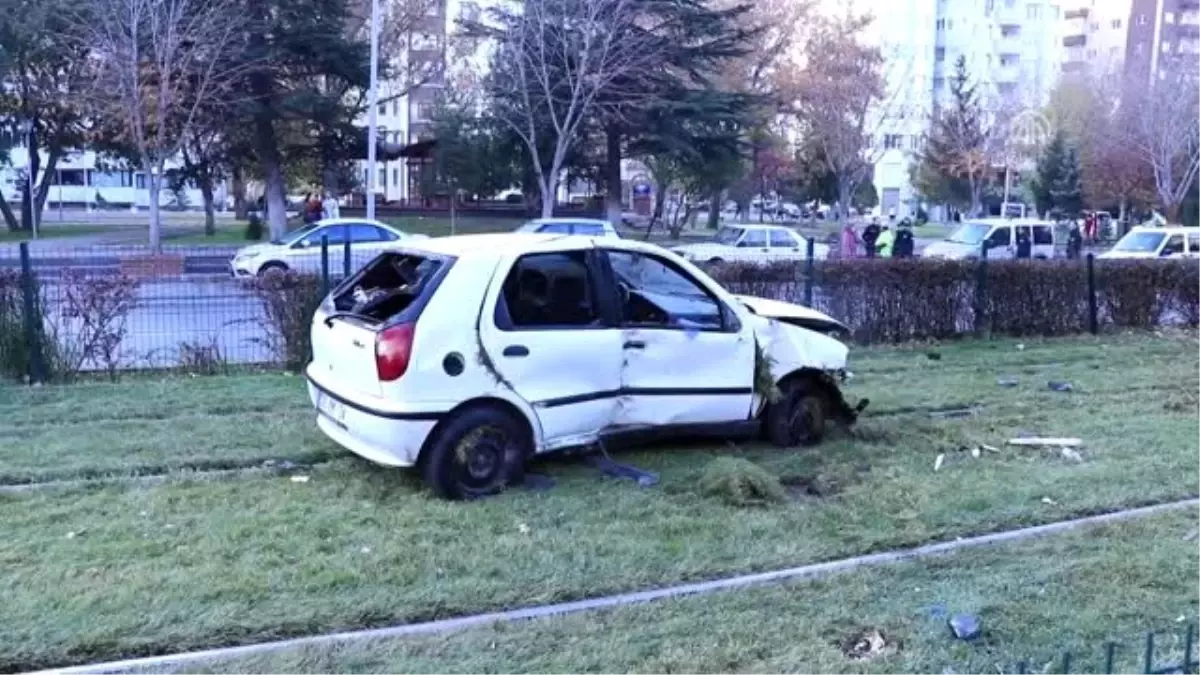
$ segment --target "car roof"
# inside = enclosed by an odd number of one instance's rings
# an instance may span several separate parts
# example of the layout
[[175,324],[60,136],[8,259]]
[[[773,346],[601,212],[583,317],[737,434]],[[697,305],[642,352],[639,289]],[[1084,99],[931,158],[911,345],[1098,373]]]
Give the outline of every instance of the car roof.
[[393,226],[374,219],[369,219],[365,217],[338,217],[319,220],[312,224],[315,226],[321,226],[345,224],[356,224],[367,223],[387,227],[391,229],[398,229]]
[[555,217],[551,218],[541,218],[530,220],[525,224],[540,224],[563,223],[580,223],[600,225],[604,226],[609,225],[608,221],[600,219],[590,218],[562,217]]
[[494,258],[506,255],[519,255],[527,253],[586,247],[590,245],[626,250],[659,252],[666,250],[656,245],[635,240],[550,233],[511,232],[505,233],[467,234],[405,241],[405,249],[461,258]]
[[1003,218],[996,217],[992,218],[987,218],[965,219],[962,224],[982,224],[990,226],[1000,226],[1004,225],[1013,226],[1054,226],[1053,222],[1045,220],[1030,218]]
[[742,229],[765,229],[786,230],[790,232],[795,232],[795,230],[789,226],[783,225],[763,223],[735,223],[733,224],[724,225],[723,227],[728,227]]
[[1153,226],[1139,225],[1131,228],[1129,232],[1142,231],[1154,232],[1189,233],[1200,232],[1200,227],[1176,225],[1168,226]]

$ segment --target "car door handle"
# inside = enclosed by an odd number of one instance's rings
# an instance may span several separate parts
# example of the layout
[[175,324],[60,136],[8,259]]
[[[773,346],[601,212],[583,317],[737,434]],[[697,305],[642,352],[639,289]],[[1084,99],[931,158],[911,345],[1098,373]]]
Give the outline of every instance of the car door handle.
[[626,341],[623,346],[624,349],[644,349],[646,345],[645,341],[635,340],[637,341],[632,340],[630,341]]
[[504,348],[502,352],[503,356],[516,358],[528,356],[529,354],[529,349],[523,345],[511,345]]

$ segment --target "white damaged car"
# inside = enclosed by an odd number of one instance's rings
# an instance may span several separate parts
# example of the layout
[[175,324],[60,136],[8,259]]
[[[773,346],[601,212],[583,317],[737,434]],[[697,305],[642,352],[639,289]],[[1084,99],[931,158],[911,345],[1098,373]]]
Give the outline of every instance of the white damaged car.
[[305,372],[319,427],[336,442],[364,458],[387,466],[417,467],[436,494],[450,498],[471,498],[496,492],[521,477],[526,459],[536,454],[587,446],[625,435],[704,432],[758,434],[780,446],[817,443],[831,422],[851,423],[866,404],[848,405],[838,387],[846,375],[847,347],[829,334],[845,328],[824,314],[793,304],[732,295],[693,265],[658,246],[630,240],[538,234],[461,235],[405,242],[402,249],[383,253],[332,291],[312,319],[313,359]]

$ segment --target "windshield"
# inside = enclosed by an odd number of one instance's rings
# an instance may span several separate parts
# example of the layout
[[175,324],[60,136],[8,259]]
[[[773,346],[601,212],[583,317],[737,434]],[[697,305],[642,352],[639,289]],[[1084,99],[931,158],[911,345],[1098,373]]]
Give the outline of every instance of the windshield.
[[983,223],[968,223],[963,225],[959,228],[947,238],[948,242],[974,245],[979,245],[991,230],[991,226]]
[[740,228],[730,227],[721,227],[718,231],[714,239],[716,243],[732,246],[737,243],[742,235],[744,230]]
[[1157,252],[1165,236],[1165,233],[1147,232],[1131,232],[1121,239],[1114,247],[1114,251],[1131,252],[1152,253]]
[[275,244],[292,245],[311,232],[316,228],[319,223],[310,223],[288,233],[279,239],[272,241]]

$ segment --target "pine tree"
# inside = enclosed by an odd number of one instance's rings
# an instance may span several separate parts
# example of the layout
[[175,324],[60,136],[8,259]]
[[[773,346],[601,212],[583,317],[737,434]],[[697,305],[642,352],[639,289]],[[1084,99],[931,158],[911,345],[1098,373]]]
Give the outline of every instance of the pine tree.
[[1032,182],[1032,190],[1035,200],[1035,206],[1039,213],[1048,214],[1056,204],[1052,194],[1055,186],[1061,177],[1067,149],[1063,133],[1058,130],[1039,158],[1036,169],[1036,176]]
[[935,122],[930,136],[920,156],[914,174],[926,198],[943,200],[961,207],[969,207],[972,213],[977,211],[990,167],[987,160],[987,135],[984,128],[984,117],[976,86],[971,82],[964,57],[960,56],[956,62],[955,73],[950,82],[951,104]]
[[1083,207],[1081,176],[1078,155],[1073,147],[1069,147],[1063,156],[1059,175],[1050,188],[1050,194],[1053,206],[1063,217],[1073,219],[1079,216]]

